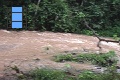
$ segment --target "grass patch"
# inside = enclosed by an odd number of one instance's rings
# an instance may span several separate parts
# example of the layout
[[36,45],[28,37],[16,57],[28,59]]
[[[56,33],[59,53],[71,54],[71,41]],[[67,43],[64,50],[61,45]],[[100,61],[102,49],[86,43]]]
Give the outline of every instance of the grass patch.
[[45,68],[41,69],[37,69],[32,71],[31,74],[31,78],[35,80],[75,80],[74,77],[73,77],[69,75],[65,74],[65,72],[58,70],[48,69]]
[[[118,73],[117,72],[116,64],[114,64],[118,61],[114,59],[115,55],[115,52],[113,51],[109,51],[108,53],[98,54],[84,54],[74,55],[70,54],[64,55],[59,55],[55,57],[55,60],[58,62],[62,62],[63,60],[66,61],[77,61],[75,62],[84,61],[88,61],[94,64],[98,64],[97,65],[108,67],[107,68],[106,72],[105,70],[104,73],[95,73],[91,71],[85,70],[87,71],[82,71],[81,73],[77,75],[73,75],[72,73],[60,70],[50,69],[45,68],[39,69],[38,68],[29,72],[28,74],[24,74],[20,75],[22,74],[18,75],[18,77],[19,79],[17,80],[120,80],[120,74]],[[68,67],[70,66],[68,65],[67,65]]]
[[120,80],[120,74],[115,72],[115,68],[111,67],[109,68],[107,73],[98,73],[100,74],[96,73],[95,73],[91,71],[87,71],[89,70],[84,71],[79,74],[75,76],[72,76],[68,74],[65,72],[58,70],[46,69],[42,68],[44,69],[38,69],[31,71],[30,72],[28,77],[28,74],[26,78],[18,79],[19,80]]
[[55,56],[54,60],[57,62],[70,61],[74,60],[73,59],[73,55],[71,54],[64,55],[60,54],[60,55]]
[[55,56],[54,60],[57,62],[69,61],[82,62],[87,62],[85,61],[90,62],[93,64],[105,67],[108,66],[110,66],[118,62],[117,61],[115,58],[115,52],[113,51],[109,51],[108,53],[96,54],[80,54],[75,56],[71,54],[61,55],[59,55]]
[[78,79],[75,80],[120,80],[120,74],[118,73],[102,73],[98,74],[94,73],[91,71],[86,71],[82,72],[82,73],[78,75]]

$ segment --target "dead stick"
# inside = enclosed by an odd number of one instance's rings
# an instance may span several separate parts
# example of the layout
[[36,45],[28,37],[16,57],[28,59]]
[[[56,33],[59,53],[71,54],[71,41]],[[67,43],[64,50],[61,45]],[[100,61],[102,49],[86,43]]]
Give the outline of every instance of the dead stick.
[[85,26],[90,30],[92,31],[94,35],[98,38],[99,42],[98,41],[97,48],[98,46],[101,50],[100,42],[102,41],[109,42],[119,43],[120,46],[120,39],[119,41],[109,40],[103,39],[98,36],[98,34],[96,34],[96,32],[90,27],[85,19],[84,20]]

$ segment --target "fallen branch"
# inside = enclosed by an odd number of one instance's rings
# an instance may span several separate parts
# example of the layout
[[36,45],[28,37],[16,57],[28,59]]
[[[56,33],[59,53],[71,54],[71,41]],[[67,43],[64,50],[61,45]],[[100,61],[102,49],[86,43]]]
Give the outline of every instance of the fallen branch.
[[100,38],[96,32],[89,26],[86,20],[84,20],[85,25],[88,29],[92,31],[96,38],[97,37],[99,41],[97,44],[97,48],[98,46],[101,51],[102,47],[100,46],[100,42],[103,41],[108,42],[106,43],[110,42],[119,43],[120,46],[120,39],[119,41],[109,40]]

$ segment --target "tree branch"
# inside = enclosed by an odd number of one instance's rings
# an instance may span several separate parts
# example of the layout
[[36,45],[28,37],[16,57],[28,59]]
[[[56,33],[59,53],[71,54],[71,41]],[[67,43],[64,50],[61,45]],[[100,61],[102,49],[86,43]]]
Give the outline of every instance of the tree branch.
[[38,11],[37,7],[39,7],[39,3],[40,5],[41,0],[38,0],[38,2],[36,7],[35,16],[37,13],[37,9]]
[[97,43],[97,47],[99,47],[99,49],[102,49],[101,45],[100,47],[100,43],[101,41],[110,42],[119,43],[120,46],[120,39],[119,41],[109,40],[100,38],[96,32],[90,27],[85,19],[84,20],[85,26],[90,30],[92,31],[94,35],[98,38],[99,42]]
[[[42,0],[38,0],[38,2],[35,10],[35,14],[32,19],[32,23],[35,24],[36,18],[37,13],[39,5],[41,1]],[[33,30],[35,30],[35,26],[33,26]]]

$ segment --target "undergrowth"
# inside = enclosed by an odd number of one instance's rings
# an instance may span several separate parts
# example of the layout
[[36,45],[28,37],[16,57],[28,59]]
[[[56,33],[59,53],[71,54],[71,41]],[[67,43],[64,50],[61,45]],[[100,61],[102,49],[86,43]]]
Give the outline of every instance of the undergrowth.
[[[44,69],[38,69],[31,71],[30,70],[29,76],[22,78],[23,79],[19,78],[18,80],[120,80],[120,74],[118,73],[116,73],[116,69],[115,66],[112,66],[108,68],[106,72],[107,73],[98,73],[100,74],[96,73],[92,72],[93,71],[86,70],[75,76],[72,76],[68,74],[63,71],[58,70],[46,69],[42,68]],[[24,76],[26,76],[25,74]]]
[[69,54],[65,55],[59,55],[55,57],[55,60],[58,62],[62,62],[63,60],[66,61],[78,61],[76,62],[83,61],[89,61],[95,64],[103,66],[106,66],[107,69],[103,72],[105,73],[96,73],[92,71],[88,70],[81,70],[81,72],[79,74],[75,75],[71,75],[70,72],[68,72],[61,70],[50,69],[44,68],[40,69],[38,68],[34,70],[29,71],[29,73],[25,74],[21,74],[20,72],[20,75],[17,75],[18,79],[19,80],[120,80],[120,73],[117,73],[117,71],[116,64],[114,64],[118,62],[116,61],[118,60],[114,59],[115,55],[115,52],[113,51],[109,51],[108,53],[98,54],[86,54],[88,53],[84,54],[74,55]]
[[[52,69],[43,68],[41,69],[37,69],[30,71],[29,75],[26,79],[25,77],[24,80],[28,80],[28,78],[31,80],[75,80],[75,78],[69,75],[68,75],[64,72],[60,70],[56,70]],[[20,78],[20,80],[21,80],[21,79]]]
[[109,51],[108,53],[104,53],[98,54],[88,53],[82,54],[82,53],[78,55],[74,56],[76,55],[69,54],[63,55],[62,54],[55,56],[54,60],[57,62],[69,61],[82,62],[82,63],[87,62],[91,62],[93,64],[105,67],[108,66],[110,66],[116,63],[117,61],[115,58],[115,52],[113,51]]

